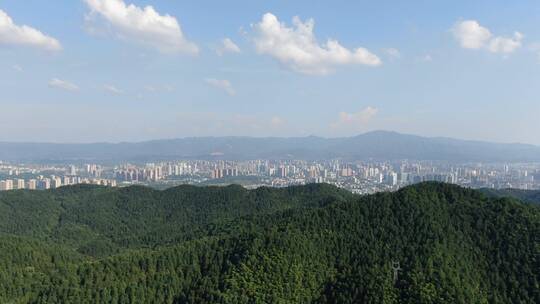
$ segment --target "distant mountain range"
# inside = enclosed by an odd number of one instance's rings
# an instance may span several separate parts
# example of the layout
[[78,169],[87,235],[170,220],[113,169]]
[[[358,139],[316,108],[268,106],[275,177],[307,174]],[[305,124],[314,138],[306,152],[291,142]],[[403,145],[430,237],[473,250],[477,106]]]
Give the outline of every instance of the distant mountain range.
[[270,137],[263,138],[251,137],[206,137],[157,140],[133,143],[102,143],[80,144],[26,143],[0,142],[0,160],[17,161],[141,161],[161,159],[228,159],[232,160],[255,159],[319,159],[340,158],[348,160],[360,160],[373,159],[390,160],[401,159],[455,161],[493,161],[516,162],[540,161],[540,147],[526,144],[506,144],[464,140],[438,137],[431,138],[385,131],[375,131],[352,137],[326,138],[313,136],[284,138]]

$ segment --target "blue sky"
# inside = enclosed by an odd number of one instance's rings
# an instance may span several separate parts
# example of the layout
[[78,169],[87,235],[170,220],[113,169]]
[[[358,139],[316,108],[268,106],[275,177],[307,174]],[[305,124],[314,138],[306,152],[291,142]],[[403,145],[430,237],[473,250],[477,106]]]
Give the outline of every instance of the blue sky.
[[540,1],[328,1],[230,1],[86,0],[38,1],[0,0],[0,86],[0,141],[42,141],[65,142],[125,141],[209,135],[290,136],[318,135],[330,137],[351,135],[381,129],[428,136],[442,136],[503,142],[540,143],[538,120],[540,116]]

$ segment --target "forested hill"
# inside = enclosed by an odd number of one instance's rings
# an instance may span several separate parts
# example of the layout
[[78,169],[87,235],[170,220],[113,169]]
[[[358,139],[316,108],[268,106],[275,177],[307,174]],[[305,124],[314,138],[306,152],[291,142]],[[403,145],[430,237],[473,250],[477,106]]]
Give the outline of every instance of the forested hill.
[[532,190],[510,189],[502,189],[498,190],[494,189],[486,189],[479,189],[488,196],[497,197],[512,197],[527,203],[535,204],[540,205],[540,190]]
[[[47,191],[0,191],[0,303],[540,303],[540,207],[509,198],[492,197],[476,191],[440,183],[423,183],[391,193],[357,196],[328,185],[320,184],[280,189],[262,188],[248,191],[238,186],[201,188],[184,186],[158,191],[143,187],[109,188],[82,185]],[[399,262],[400,269],[394,282],[392,262]]]
[[127,248],[150,248],[158,245],[173,244],[184,240],[207,235],[207,230],[211,227],[226,223],[243,216],[254,215],[263,215],[293,208],[324,206],[329,203],[354,198],[349,192],[325,184],[279,189],[260,188],[251,192],[238,185],[223,187],[198,187],[185,185],[162,191],[140,186],[121,188],[114,188],[83,184],[46,191],[20,191],[0,192],[0,231],[7,233],[70,246],[82,254],[99,257],[121,252]]

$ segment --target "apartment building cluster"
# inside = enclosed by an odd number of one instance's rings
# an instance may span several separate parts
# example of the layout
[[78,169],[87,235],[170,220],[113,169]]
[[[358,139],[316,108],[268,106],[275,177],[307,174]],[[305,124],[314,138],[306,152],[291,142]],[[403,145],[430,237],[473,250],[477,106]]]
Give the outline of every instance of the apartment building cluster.
[[48,177],[43,177],[28,179],[26,180],[21,178],[0,180],[0,191],[17,190],[23,189],[34,190],[42,190],[58,188],[64,186],[80,184],[93,184],[114,187],[118,186],[116,180],[112,179],[88,178],[83,178],[76,176],[52,176]]

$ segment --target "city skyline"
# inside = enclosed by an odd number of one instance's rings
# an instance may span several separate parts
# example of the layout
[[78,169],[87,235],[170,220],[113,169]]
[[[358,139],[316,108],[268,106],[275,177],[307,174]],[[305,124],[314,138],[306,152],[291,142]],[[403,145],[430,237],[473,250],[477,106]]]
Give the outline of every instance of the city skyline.
[[80,184],[91,184],[112,187],[128,187],[134,185],[142,185],[162,189],[186,184],[202,186],[209,185],[223,186],[237,184],[249,189],[264,187],[285,187],[315,183],[327,183],[360,194],[368,194],[386,191],[394,191],[406,186],[428,181],[450,183],[470,188],[540,190],[540,165],[536,163],[509,164],[505,163],[454,163],[450,162],[401,160],[389,161],[345,161],[337,159],[317,160],[284,160],[258,159],[243,161],[217,160],[180,160],[166,161],[156,161],[141,163],[120,162],[113,164],[98,164],[94,163],[78,164],[24,164],[0,161],[0,191],[21,190],[45,190]]
[[540,107],[538,96],[540,31],[536,22],[540,4],[533,1],[510,3],[503,1],[456,2],[448,3],[342,2],[338,5],[299,1],[293,4],[282,1],[259,3],[236,1],[225,4],[202,1],[194,3],[174,3],[158,0],[128,0],[34,1],[30,4],[12,0],[4,0],[0,6],[0,127],[0,141],[51,142],[137,142],[156,139],[213,136],[295,137],[300,136],[345,137],[375,130],[388,130],[431,137],[446,137],[494,142],[540,144],[535,126]]

